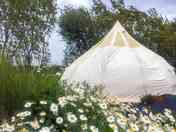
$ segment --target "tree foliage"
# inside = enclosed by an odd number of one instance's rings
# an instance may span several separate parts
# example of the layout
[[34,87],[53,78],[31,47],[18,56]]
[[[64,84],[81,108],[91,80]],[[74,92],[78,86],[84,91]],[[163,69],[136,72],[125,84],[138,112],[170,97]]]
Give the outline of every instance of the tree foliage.
[[55,0],[1,0],[0,3],[0,44],[1,48],[0,51],[1,55],[6,57],[12,60],[12,58],[15,59],[15,62],[18,62],[19,58],[25,65],[31,65],[32,61],[37,59],[42,63],[44,58],[46,61],[46,56],[48,56],[47,45],[48,45],[46,36],[47,37],[51,31],[55,21],[56,7],[56,5]]
[[[95,29],[95,25],[93,20],[92,19],[90,13],[89,15],[89,11],[83,8],[76,9],[67,7],[67,8],[64,9],[64,14],[61,15],[59,24],[61,28],[61,33],[64,37],[64,38],[67,43],[68,44],[66,49],[65,54],[68,54],[64,57],[67,57],[66,61],[69,61],[67,62],[68,64],[70,60],[72,60],[79,56],[92,46],[96,41]],[[72,54],[71,56],[69,55]]]
[[121,23],[133,37],[147,47],[167,58],[171,58],[176,57],[176,47],[175,34],[176,30],[175,26],[176,24],[176,20],[172,21],[163,18],[155,9],[151,9],[146,12],[139,11],[139,10],[132,6],[126,7],[123,0],[119,0],[117,1],[113,0],[109,0],[109,4],[111,4],[107,6],[102,0],[93,0],[92,9],[78,8],[68,7],[63,10],[60,19],[59,24],[61,28],[61,33],[66,41],[67,43],[67,47],[65,53],[65,58],[64,62],[67,64],[71,62],[86,51],[93,45],[97,43],[111,28],[118,19]]

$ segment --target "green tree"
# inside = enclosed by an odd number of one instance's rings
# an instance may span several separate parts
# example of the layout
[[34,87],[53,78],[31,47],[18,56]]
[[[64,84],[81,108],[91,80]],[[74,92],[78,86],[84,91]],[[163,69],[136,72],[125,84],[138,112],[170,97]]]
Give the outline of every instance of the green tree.
[[160,31],[158,35],[157,42],[157,43],[161,44],[160,45],[159,49],[160,47],[159,53],[163,56],[169,59],[170,61],[170,58],[172,62],[174,58],[175,61],[176,53],[176,20],[172,21],[167,21],[160,27]]
[[91,47],[96,41],[95,27],[94,22],[91,17],[90,13],[86,9],[82,8],[76,9],[69,7],[68,7],[63,10],[64,13],[62,14],[61,15],[59,19],[59,26],[61,27],[61,31],[60,32],[64,37],[64,38],[68,45],[65,51],[65,64],[69,63],[77,57],[79,56]]
[[[144,45],[149,48],[163,56],[167,58],[169,57],[174,58],[176,50],[175,31],[175,21],[169,21],[161,16],[155,9],[151,9],[146,12],[139,11],[135,7],[131,6],[130,7],[126,7],[123,0],[119,0],[117,1],[113,0],[109,0],[110,7],[106,5],[100,0],[93,0],[92,8],[89,10],[82,8],[74,8],[72,7],[64,9],[60,18],[59,24],[61,28],[61,33],[66,41],[67,43],[67,47],[65,51],[65,60],[66,64],[71,62],[86,51],[93,45],[97,43],[111,28],[118,19],[121,23],[132,36]],[[71,53],[70,51],[71,48]]]
[[24,65],[31,65],[33,61],[33,60],[37,60],[41,63],[44,59],[46,60],[48,53],[47,45],[48,47],[47,37],[51,31],[51,30],[55,23],[56,5],[56,0],[5,0],[1,0],[0,3],[0,12],[1,10],[0,17],[0,32],[1,30],[0,36],[1,42],[0,40],[1,49],[0,51],[2,56],[6,56],[8,58],[12,60],[15,59],[20,58]]

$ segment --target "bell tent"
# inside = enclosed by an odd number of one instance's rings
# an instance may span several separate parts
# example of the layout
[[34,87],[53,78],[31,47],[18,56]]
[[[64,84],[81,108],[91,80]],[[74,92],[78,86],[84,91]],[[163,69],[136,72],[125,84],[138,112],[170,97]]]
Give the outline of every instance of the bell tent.
[[142,45],[137,41],[125,30],[121,24],[117,21],[113,28],[110,31],[104,38],[84,54],[72,63],[65,71],[62,77],[62,79],[72,84],[77,83],[87,82],[90,86],[97,85],[102,85],[104,88],[104,94],[111,96],[116,96],[120,98],[129,98],[137,101],[141,97],[148,94],[153,95],[172,94],[176,94],[176,86],[175,84],[176,80],[176,76],[174,72],[174,68],[169,64],[165,60],[165,59],[148,49]]

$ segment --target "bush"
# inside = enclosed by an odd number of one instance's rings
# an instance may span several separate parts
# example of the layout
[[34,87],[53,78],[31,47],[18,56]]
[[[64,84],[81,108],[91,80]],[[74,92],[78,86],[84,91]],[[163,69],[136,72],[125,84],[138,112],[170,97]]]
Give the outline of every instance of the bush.
[[51,100],[60,94],[60,96],[63,92],[62,91],[62,86],[58,85],[58,79],[59,77],[54,74],[47,72],[42,72],[33,67],[30,71],[24,70],[26,69],[22,66],[16,66],[12,65],[6,61],[7,60],[1,58],[0,61],[0,119],[13,114],[16,111],[21,109],[24,102],[28,100],[33,101],[35,101],[43,99]]
[[116,104],[111,104],[107,103],[105,98],[95,89],[90,89],[87,85],[86,87],[61,85],[64,87],[64,96],[60,96],[56,99],[52,101],[50,100],[43,100],[35,102],[28,102],[24,105],[24,109],[11,118],[9,122],[4,124],[0,125],[0,131],[4,130],[8,132],[13,132],[17,131],[22,132],[33,132],[31,131],[40,132],[133,132],[131,131],[138,132],[142,131],[147,132],[161,132],[174,131],[176,127],[175,120],[176,122],[176,114],[167,108],[163,113],[152,113],[152,111],[146,108],[140,109],[134,104],[126,104],[122,103]]
[[112,123],[115,122],[115,117],[109,112],[109,108],[110,108],[107,103],[105,103],[102,99],[97,93],[95,89],[89,89],[88,87],[84,88],[74,87],[75,88],[70,88],[67,86],[65,86],[65,96],[60,97],[56,100],[54,101],[42,101],[42,100],[38,102],[27,102],[24,106],[25,108],[23,112],[17,113],[15,117],[12,117],[15,119],[16,123],[16,130],[20,131],[20,130],[25,128],[26,130],[31,131],[42,131],[46,130],[54,132],[60,132],[64,131],[75,132],[92,132],[90,131],[99,132],[97,131],[104,132],[113,132],[113,129],[110,127],[108,122]]
[[139,107],[143,106],[142,107],[146,106],[144,107],[148,107],[154,112],[163,112],[165,108],[171,109],[171,110],[176,112],[176,95],[164,94],[166,95],[157,95],[159,96],[155,95],[156,96],[152,95],[154,96],[150,95],[147,95],[142,98],[141,99],[141,104],[140,102]]

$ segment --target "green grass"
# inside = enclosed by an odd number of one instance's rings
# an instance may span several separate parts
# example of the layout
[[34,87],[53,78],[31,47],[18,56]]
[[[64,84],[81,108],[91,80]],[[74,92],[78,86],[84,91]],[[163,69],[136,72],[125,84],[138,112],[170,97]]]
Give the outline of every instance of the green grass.
[[25,68],[21,66],[16,66],[12,65],[6,61],[7,60],[1,58],[0,61],[0,119],[10,116],[22,108],[25,101],[35,101],[44,99],[51,100],[55,98],[57,96],[62,94],[63,92],[63,88],[59,85],[58,84],[58,77],[52,72],[37,72],[36,68],[31,68],[33,69],[29,71],[25,70]]

